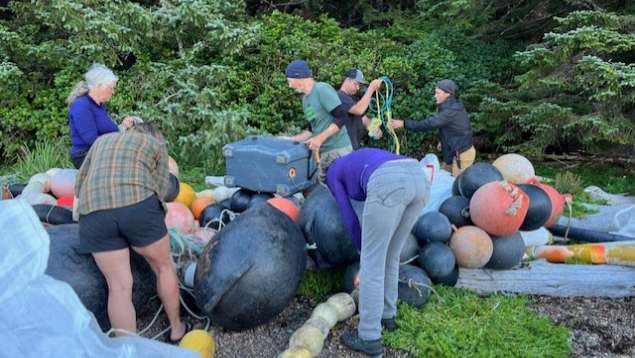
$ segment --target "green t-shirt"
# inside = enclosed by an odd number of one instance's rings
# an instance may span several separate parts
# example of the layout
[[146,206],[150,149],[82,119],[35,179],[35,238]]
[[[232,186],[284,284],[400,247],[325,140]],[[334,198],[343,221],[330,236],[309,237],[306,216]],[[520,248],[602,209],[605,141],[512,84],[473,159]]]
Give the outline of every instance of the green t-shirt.
[[[328,84],[323,82],[316,82],[311,92],[302,98],[302,104],[305,117],[310,124],[311,132],[316,135],[327,129],[333,123],[333,116],[329,113],[342,103],[334,88]],[[350,139],[344,125],[339,131],[327,139],[322,145],[320,151],[324,153],[351,145]]]

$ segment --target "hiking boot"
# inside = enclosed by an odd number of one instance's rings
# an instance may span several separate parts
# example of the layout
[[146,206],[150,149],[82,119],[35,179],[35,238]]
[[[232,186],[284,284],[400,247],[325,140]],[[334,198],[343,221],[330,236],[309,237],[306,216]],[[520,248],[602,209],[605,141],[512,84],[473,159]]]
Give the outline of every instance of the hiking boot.
[[352,350],[357,351],[364,353],[369,356],[374,357],[382,357],[384,350],[383,342],[381,338],[376,340],[365,340],[361,339],[358,335],[351,333],[343,333],[340,338],[342,344]]
[[381,324],[384,329],[389,332],[392,332],[398,329],[398,324],[397,326],[395,318],[388,318],[386,319],[381,319]]

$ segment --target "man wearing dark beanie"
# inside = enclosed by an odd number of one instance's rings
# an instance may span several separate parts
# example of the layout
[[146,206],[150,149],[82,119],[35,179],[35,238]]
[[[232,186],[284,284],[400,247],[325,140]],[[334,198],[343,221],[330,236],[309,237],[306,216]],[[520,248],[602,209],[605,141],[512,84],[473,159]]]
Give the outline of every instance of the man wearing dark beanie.
[[438,107],[438,110],[436,114],[424,120],[401,119],[393,119],[390,124],[394,129],[403,128],[414,131],[424,131],[438,128],[443,161],[447,170],[451,165],[451,171],[453,176],[457,176],[474,162],[476,153],[473,143],[472,136],[472,130],[468,115],[462,103],[457,99],[458,87],[454,81],[445,78],[437,83],[434,96]]
[[312,151],[319,153],[319,181],[324,182],[327,168],[334,160],[351,152],[352,147],[345,125],[349,120],[347,111],[342,104],[335,89],[327,83],[317,82],[313,79],[311,70],[304,60],[293,60],[286,68],[285,72],[289,87],[303,94],[302,101],[302,106],[305,118],[308,122],[308,128],[301,133],[289,138],[296,141],[304,141]]

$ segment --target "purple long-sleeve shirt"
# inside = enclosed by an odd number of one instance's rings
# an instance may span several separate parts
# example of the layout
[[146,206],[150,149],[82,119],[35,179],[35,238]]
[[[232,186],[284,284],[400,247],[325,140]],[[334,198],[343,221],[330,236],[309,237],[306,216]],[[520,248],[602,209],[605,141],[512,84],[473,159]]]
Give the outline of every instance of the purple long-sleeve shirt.
[[70,152],[71,156],[88,151],[98,136],[108,133],[118,131],[118,127],[109,116],[105,105],[99,105],[88,95],[84,95],[79,97],[70,105],[68,117],[69,121],[71,142],[72,146]]
[[361,251],[361,227],[350,200],[365,201],[366,197],[368,180],[372,174],[379,166],[388,161],[407,158],[390,152],[374,148],[362,148],[336,160],[329,166],[326,178],[326,182],[338,205],[342,218],[344,224],[351,237],[352,242],[357,249]]

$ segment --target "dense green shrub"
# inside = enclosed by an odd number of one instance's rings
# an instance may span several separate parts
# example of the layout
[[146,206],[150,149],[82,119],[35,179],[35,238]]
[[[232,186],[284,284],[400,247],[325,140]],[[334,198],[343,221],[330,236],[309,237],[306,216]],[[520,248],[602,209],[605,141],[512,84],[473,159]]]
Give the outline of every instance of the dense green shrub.
[[516,77],[516,86],[513,92],[494,93],[481,102],[477,117],[480,131],[487,132],[491,139],[506,150],[521,151],[533,154],[542,154],[548,146],[559,148],[580,148],[597,151],[617,145],[632,145],[635,141],[635,129],[633,111],[635,100],[635,66],[631,62],[635,52],[635,17],[618,15],[601,11],[580,11],[563,18],[557,18],[559,25],[553,32],[545,34],[543,43],[531,46],[514,56],[524,71]]
[[[110,113],[116,121],[131,113],[158,122],[170,143],[170,150],[183,164],[201,167],[212,174],[222,172],[221,146],[251,133],[295,133],[304,127],[299,96],[288,88],[283,71],[290,59],[307,58],[317,79],[338,87],[345,69],[357,66],[369,77],[390,76],[395,82],[394,116],[421,118],[435,111],[432,95],[435,82],[442,78],[456,79],[478,135],[495,150],[524,150],[537,155],[549,147],[562,148],[574,142],[595,150],[632,140],[633,128],[627,117],[633,103],[633,49],[633,18],[601,11],[577,12],[558,20],[559,27],[544,37],[544,42],[513,55],[524,44],[515,42],[493,41],[482,34],[498,15],[474,1],[451,2],[432,0],[405,3],[387,2],[351,5],[362,16],[359,28],[342,26],[332,18],[314,13],[333,6],[311,4],[314,11],[310,19],[275,11],[249,18],[242,1],[216,0],[130,1],[122,0],[34,0],[30,2],[11,1],[0,18],[0,162],[14,163],[22,145],[33,147],[36,142],[55,140],[68,145],[66,95],[92,62],[101,62],[113,68],[120,78],[117,93],[109,104]],[[436,145],[435,134],[400,133],[404,153],[419,156]],[[390,146],[389,139],[385,138],[373,145]],[[457,16],[457,22],[446,21],[449,16]]]

